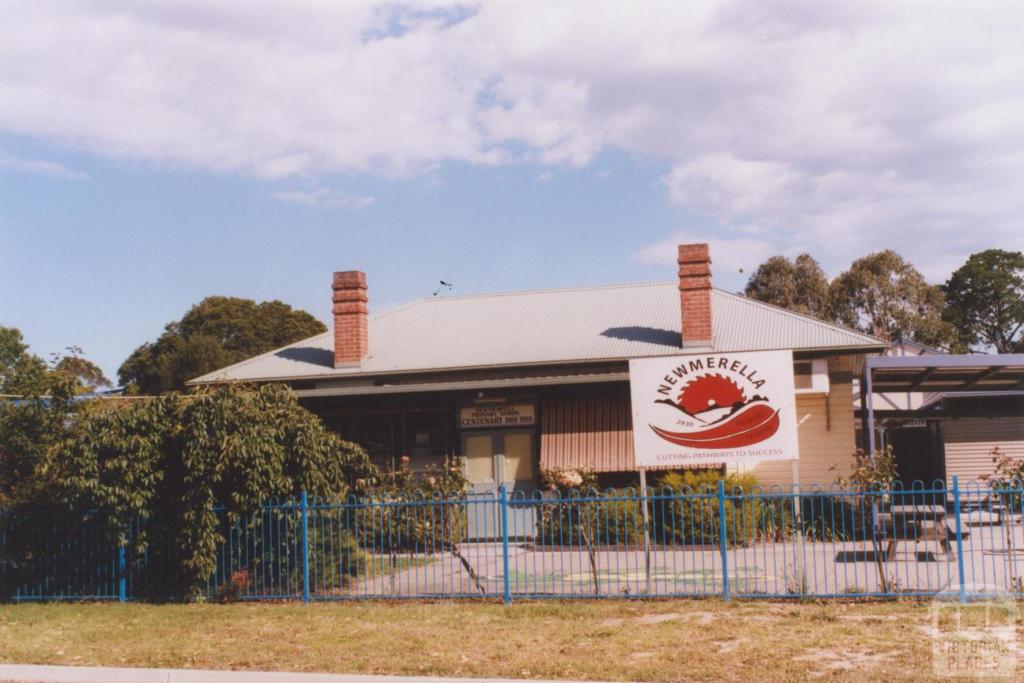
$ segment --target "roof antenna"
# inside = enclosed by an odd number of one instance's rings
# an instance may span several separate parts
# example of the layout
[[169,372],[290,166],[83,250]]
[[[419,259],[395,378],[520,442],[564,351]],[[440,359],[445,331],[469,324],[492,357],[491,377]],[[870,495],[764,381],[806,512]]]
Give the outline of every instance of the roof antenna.
[[445,290],[451,291],[453,286],[452,284],[442,280],[439,281],[440,286],[433,292],[433,296],[438,296],[438,294]]

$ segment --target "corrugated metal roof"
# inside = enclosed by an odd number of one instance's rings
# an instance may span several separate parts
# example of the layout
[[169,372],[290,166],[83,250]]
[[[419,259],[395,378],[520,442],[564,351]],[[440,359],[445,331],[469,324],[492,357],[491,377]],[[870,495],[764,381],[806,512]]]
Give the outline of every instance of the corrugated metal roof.
[[[515,365],[610,360],[681,353],[679,295],[677,282],[666,282],[423,299],[368,319],[369,354],[359,367],[333,368],[333,334],[328,332],[199,377],[194,383],[241,380],[304,379]],[[880,348],[886,345],[875,338],[720,290],[714,290],[712,299],[714,351],[844,349]]]

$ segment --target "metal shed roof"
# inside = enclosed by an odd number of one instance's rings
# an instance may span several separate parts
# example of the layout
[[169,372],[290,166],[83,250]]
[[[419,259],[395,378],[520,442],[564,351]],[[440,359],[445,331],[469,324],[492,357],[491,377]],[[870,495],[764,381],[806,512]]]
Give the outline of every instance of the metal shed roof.
[[866,418],[863,425],[869,454],[875,453],[875,412],[873,402],[876,392],[933,392],[961,396],[973,394],[980,395],[1019,395],[1024,387],[1024,354],[937,355],[927,354],[914,356],[888,356],[870,357],[866,359],[860,385],[862,405],[866,406]]
[[1024,354],[1010,354],[990,355],[978,354],[974,355],[931,355],[876,357],[868,358],[865,365],[865,373],[873,390],[879,392],[997,392],[1024,389]]
[[[671,282],[532,291],[424,299],[368,318],[369,354],[358,367],[333,368],[333,334],[328,332],[199,377],[192,383],[315,379],[459,369],[615,360],[680,353],[680,300],[677,282]],[[712,299],[714,347],[694,350],[729,351],[784,349],[803,350],[878,351],[886,344],[873,337],[720,290],[714,290]]]

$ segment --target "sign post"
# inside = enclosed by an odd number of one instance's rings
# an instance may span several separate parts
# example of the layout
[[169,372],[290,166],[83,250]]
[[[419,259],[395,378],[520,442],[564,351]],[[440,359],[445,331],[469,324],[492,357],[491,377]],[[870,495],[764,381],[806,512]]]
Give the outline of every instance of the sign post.
[[651,559],[650,526],[649,513],[647,495],[647,487],[646,468],[640,466],[639,471],[641,496],[645,568],[646,594],[651,595],[651,578],[650,569]]
[[798,469],[798,461],[794,459],[791,465],[791,476],[792,480],[791,489],[793,494],[794,512],[794,517],[796,525],[802,536],[802,510],[800,494],[800,485]]
[[[648,467],[706,467],[727,464],[742,465],[773,460],[791,460],[796,481],[796,461],[799,455],[792,351],[712,353],[630,359],[630,378],[635,464],[639,470],[643,511],[646,588],[651,593],[651,556],[646,471]],[[724,482],[719,483],[719,515],[724,511]],[[723,573],[727,559],[722,538]],[[725,529],[723,517],[719,525],[723,534]]]
[[[800,493],[800,489],[798,467],[798,460],[794,459],[791,463],[792,486],[791,484],[794,512],[794,523],[796,527],[797,535],[797,542],[794,548],[794,555],[796,555],[799,548],[799,558],[794,556],[794,571],[801,571],[799,567],[802,567],[801,560],[806,557],[802,524],[802,502]],[[803,579],[797,581],[797,585],[802,589],[804,585]]]

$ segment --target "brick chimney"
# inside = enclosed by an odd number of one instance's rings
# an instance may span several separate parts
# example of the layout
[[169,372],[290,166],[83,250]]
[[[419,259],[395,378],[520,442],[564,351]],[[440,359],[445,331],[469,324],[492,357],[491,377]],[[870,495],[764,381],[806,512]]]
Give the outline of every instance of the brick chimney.
[[712,282],[710,266],[711,262],[708,243],[682,245],[678,246],[678,271],[682,322],[681,337],[683,347],[706,347],[712,345]]
[[368,352],[368,342],[367,323],[368,315],[366,274],[360,271],[346,271],[333,273],[334,363],[335,367],[359,365]]

